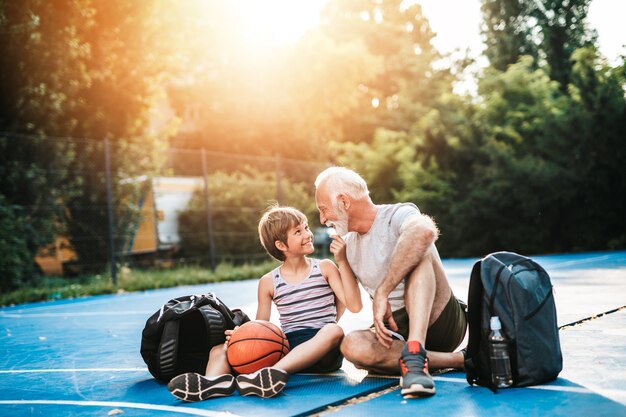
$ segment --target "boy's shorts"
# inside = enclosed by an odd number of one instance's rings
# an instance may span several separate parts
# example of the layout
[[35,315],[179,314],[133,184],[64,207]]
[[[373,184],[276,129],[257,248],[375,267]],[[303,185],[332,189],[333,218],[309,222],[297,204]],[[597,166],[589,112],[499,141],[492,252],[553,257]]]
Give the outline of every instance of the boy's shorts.
[[[438,319],[428,328],[425,345],[425,349],[440,352],[452,352],[457,348],[464,339],[467,326],[467,319],[465,309],[455,296],[451,294],[451,297]],[[398,327],[395,337],[401,340],[400,335],[405,341],[408,339],[409,327],[409,323],[408,314],[405,307],[391,313]]]
[[[329,352],[322,358],[319,361],[308,368],[298,372],[307,373],[326,373],[336,371],[342,366],[343,357],[338,346]],[[292,349],[301,344],[313,338],[318,333],[320,329],[301,329],[286,334],[289,343],[290,349]]]

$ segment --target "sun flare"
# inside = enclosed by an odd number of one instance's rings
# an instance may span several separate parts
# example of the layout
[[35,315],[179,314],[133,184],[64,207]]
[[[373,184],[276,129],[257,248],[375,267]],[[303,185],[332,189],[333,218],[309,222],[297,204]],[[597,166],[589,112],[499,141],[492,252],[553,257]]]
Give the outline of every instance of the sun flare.
[[308,30],[317,26],[321,9],[327,0],[309,0],[305,1],[283,0],[235,0],[233,4],[241,24],[240,28],[251,42],[259,44],[280,45],[294,42]]

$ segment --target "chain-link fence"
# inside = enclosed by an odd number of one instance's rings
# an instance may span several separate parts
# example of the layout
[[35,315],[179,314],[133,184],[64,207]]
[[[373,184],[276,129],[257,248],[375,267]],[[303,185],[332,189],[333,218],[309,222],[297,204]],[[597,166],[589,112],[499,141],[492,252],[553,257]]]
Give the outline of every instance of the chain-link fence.
[[[44,275],[65,275],[104,272],[109,269],[114,278],[120,265],[139,267],[166,267],[183,264],[214,266],[220,262],[255,262],[268,259],[258,240],[257,224],[264,210],[274,202],[299,208],[308,216],[312,229],[316,230],[316,244],[321,256],[327,255],[327,237],[318,222],[314,202],[313,182],[317,173],[326,167],[325,163],[268,156],[241,155],[213,152],[202,149],[171,149],[152,155],[142,153],[137,143],[118,141],[39,137],[0,134],[0,144],[5,154],[2,160],[0,206],[17,222],[31,222],[24,240],[34,253],[33,266]],[[10,230],[3,230],[3,240],[8,241]]]

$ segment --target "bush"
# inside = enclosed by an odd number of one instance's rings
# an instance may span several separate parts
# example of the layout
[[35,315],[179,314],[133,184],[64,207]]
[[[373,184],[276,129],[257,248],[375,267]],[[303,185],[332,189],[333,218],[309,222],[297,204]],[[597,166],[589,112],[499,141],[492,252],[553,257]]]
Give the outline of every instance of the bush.
[[[259,219],[264,211],[276,198],[276,180],[274,174],[249,170],[245,172],[225,173],[218,172],[209,177],[209,194],[212,213],[213,239],[216,253],[219,259],[228,260],[239,263],[268,258],[259,242],[257,228]],[[203,190],[198,190],[194,195],[186,210],[179,215],[179,231],[181,238],[181,248],[183,256],[198,260],[198,264],[208,260],[209,246],[208,242],[207,223]],[[281,186],[285,197],[281,204],[294,206],[305,213],[311,222],[315,221],[316,212],[312,190],[307,190],[305,185],[282,179]]]
[[32,233],[25,222],[25,218],[18,215],[13,207],[7,203],[3,195],[0,194],[0,286],[1,292],[9,291],[24,285],[32,281],[34,276],[33,259],[33,254],[29,248],[28,241],[28,234]]

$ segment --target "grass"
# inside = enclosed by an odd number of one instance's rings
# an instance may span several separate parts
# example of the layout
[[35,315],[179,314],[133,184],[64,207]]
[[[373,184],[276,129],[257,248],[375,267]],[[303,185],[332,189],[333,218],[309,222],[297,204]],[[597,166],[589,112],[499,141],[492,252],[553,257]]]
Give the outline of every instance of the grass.
[[37,284],[6,293],[0,294],[0,306],[4,306],[30,302],[74,298],[102,294],[107,294],[173,287],[177,286],[242,280],[259,278],[276,266],[276,262],[268,261],[261,264],[251,265],[247,264],[235,266],[227,263],[219,264],[214,271],[204,267],[186,266],[173,269],[149,270],[132,269],[127,267],[122,267],[118,272],[118,284],[113,285],[109,274],[85,276],[73,278],[53,277],[45,277],[40,279]]

